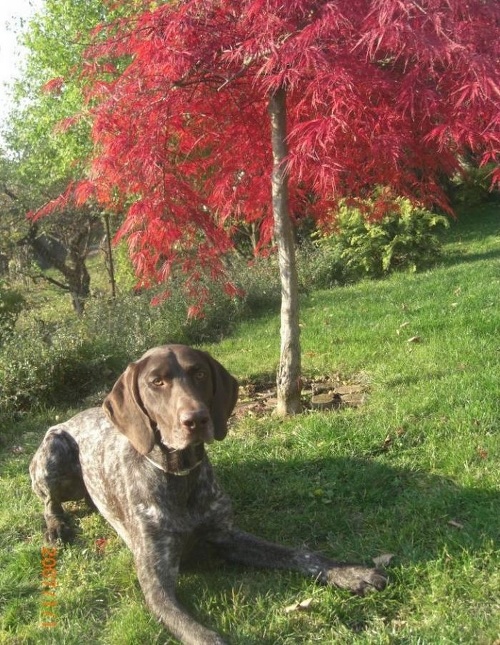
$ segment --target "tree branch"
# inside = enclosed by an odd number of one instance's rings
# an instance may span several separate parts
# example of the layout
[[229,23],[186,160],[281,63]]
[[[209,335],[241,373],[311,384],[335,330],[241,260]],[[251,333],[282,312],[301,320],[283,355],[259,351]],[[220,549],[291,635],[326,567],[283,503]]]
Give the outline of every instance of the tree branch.
[[62,283],[55,279],[42,273],[32,274],[31,275],[28,271],[27,275],[34,281],[43,280],[58,287],[65,291],[70,292],[71,288],[66,284]]

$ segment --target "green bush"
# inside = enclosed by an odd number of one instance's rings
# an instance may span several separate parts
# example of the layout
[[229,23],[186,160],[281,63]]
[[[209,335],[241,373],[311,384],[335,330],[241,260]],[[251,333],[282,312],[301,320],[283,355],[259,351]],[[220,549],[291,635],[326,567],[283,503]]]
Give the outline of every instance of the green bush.
[[114,269],[116,284],[118,291],[122,293],[126,293],[133,290],[137,281],[132,263],[130,259],[129,250],[126,241],[122,241],[114,247],[113,252]]
[[69,323],[56,330],[49,338],[46,331],[35,324],[12,334],[0,351],[0,414],[31,410],[35,407],[77,403],[79,399],[104,387],[116,366],[116,359],[100,338],[90,338],[81,325]]
[[[394,211],[377,220],[370,218],[358,208],[349,207],[346,203],[341,205],[337,220],[337,228],[334,233],[318,236],[316,242],[318,253],[309,264],[312,282],[318,286],[329,286],[356,280],[365,277],[379,277],[394,270],[406,270],[415,271],[429,265],[439,257],[441,249],[441,243],[438,232],[450,225],[445,216],[434,214],[423,208],[413,206],[407,199],[397,198]],[[367,201],[366,205],[369,210],[372,205]]]
[[224,293],[220,285],[200,285],[200,289],[206,287],[209,291],[206,304],[201,317],[189,317],[188,312],[190,304],[179,285],[171,283],[169,298],[161,299],[157,305],[150,304],[155,295],[154,291],[129,292],[114,299],[95,299],[88,302],[83,320],[88,335],[102,338],[116,357],[121,356],[124,362],[138,356],[150,347],[170,343],[199,344],[218,340],[229,332],[238,315],[238,310],[241,305],[233,298]]
[[23,308],[25,300],[21,294],[17,291],[7,288],[4,283],[0,282],[0,344],[4,342],[7,337],[12,334],[18,317]]
[[470,207],[474,207],[480,204],[499,199],[499,190],[491,190],[491,175],[494,169],[494,165],[490,164],[480,167],[464,163],[464,170],[463,174],[458,174],[451,179],[451,198],[454,203]]
[[233,280],[242,293],[238,309],[239,317],[257,316],[270,311],[279,311],[281,296],[281,287],[279,273],[277,254],[255,258],[249,262],[238,258],[229,269]]
[[[245,316],[256,315],[274,305],[278,310],[281,292],[277,264],[275,257],[257,259],[250,264],[245,260],[233,257],[227,267],[229,277],[241,292],[239,297],[228,295],[220,284],[211,282],[207,279],[199,282],[200,303],[203,295],[204,305],[200,317],[190,317],[188,313],[193,301],[187,299],[182,286],[182,277],[172,279],[169,284],[169,297],[161,299],[162,287],[155,291],[147,290],[120,294],[114,299],[95,298],[88,301],[83,319],[88,336],[102,338],[114,355],[125,361],[137,356],[152,346],[168,343],[181,343],[197,345],[210,342],[216,342],[230,333],[235,324]],[[160,296],[158,304],[150,304],[155,296]]]
[[248,288],[243,299],[228,296],[220,285],[206,283],[199,286],[207,291],[207,302],[201,317],[193,318],[188,316],[189,305],[179,284],[171,283],[171,296],[155,306],[151,306],[152,292],[129,293],[115,298],[90,298],[82,318],[69,318],[56,325],[45,324],[35,317],[26,316],[23,320],[23,328],[13,333],[0,348],[0,414],[10,414],[16,411],[29,411],[36,407],[79,403],[84,397],[109,390],[115,379],[128,362],[135,359],[152,346],[170,343],[182,343],[198,345],[219,340],[229,333],[238,319],[277,296],[276,289],[269,286],[275,279],[269,279],[269,272],[262,267],[247,282],[244,277],[252,272],[244,272],[239,264],[232,269],[240,281],[237,286]]

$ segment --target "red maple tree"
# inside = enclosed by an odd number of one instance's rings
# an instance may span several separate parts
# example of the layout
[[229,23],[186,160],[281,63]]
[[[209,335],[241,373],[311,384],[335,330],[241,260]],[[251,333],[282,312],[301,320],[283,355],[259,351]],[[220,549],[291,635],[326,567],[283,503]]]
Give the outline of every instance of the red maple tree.
[[[321,223],[331,220],[336,200],[346,196],[368,196],[376,185],[387,187],[380,214],[388,195],[402,195],[429,205],[448,207],[440,182],[460,169],[461,156],[472,152],[481,164],[499,161],[500,3],[490,0],[186,0],[162,4],[145,1],[135,18],[100,27],[86,58],[95,151],[88,180],[76,188],[77,201],[93,196],[107,207],[126,213],[117,237],[127,237],[139,278],[163,281],[176,263],[188,273],[190,285],[202,270],[215,278],[224,276],[222,257],[231,247],[236,222],[258,223],[262,243],[275,239],[279,252],[283,292],[281,365],[277,383],[280,412],[296,411],[300,405],[300,356],[295,264],[290,222],[306,214]],[[493,172],[492,181],[500,181],[499,170]]]

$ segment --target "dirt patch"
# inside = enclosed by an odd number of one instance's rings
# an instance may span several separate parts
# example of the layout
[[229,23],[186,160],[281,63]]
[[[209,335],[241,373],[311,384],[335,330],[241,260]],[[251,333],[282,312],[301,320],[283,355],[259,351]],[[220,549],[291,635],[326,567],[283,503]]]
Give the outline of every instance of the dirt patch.
[[[368,387],[365,383],[358,382],[354,379],[350,382],[341,379],[341,377],[324,376],[312,379],[304,379],[302,391],[302,402],[305,410],[330,410],[339,409],[346,406],[351,407],[360,407],[366,399]],[[276,385],[272,382],[264,383],[247,382],[240,385],[239,398],[235,411],[237,417],[248,416],[262,416],[270,413],[276,407],[277,401]]]

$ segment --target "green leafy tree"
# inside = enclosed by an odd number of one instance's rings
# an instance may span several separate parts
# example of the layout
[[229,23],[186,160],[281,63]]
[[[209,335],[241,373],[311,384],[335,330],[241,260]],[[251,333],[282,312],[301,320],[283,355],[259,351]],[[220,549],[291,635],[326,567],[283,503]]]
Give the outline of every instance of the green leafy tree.
[[91,149],[89,121],[85,117],[84,81],[81,72],[84,49],[88,47],[91,31],[99,22],[108,18],[109,14],[102,0],[46,0],[43,8],[30,22],[20,38],[28,52],[25,66],[14,88],[14,105],[4,136],[9,155],[3,157],[0,175],[3,208],[0,217],[0,228],[11,233],[4,238],[11,252],[21,244],[31,249],[31,255],[42,260],[42,264],[56,269],[60,277],[55,278],[45,272],[29,270],[32,277],[43,277],[70,293],[75,311],[81,312],[90,289],[90,277],[85,263],[91,244],[102,231],[102,208],[95,204],[65,206],[44,220],[34,221],[39,208],[59,195],[64,188],[83,177],[86,159]]

